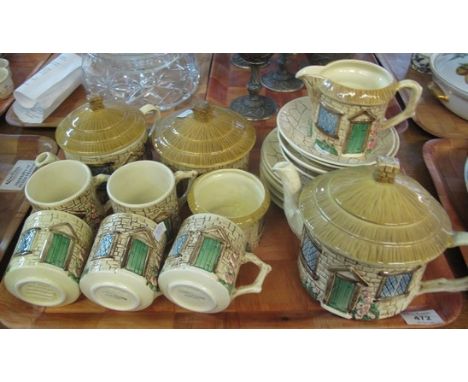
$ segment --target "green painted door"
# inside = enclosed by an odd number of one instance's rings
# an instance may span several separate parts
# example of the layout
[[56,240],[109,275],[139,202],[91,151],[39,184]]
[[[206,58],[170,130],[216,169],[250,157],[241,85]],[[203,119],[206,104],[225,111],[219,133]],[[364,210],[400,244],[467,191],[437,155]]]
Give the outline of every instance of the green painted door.
[[354,282],[341,277],[339,275],[335,275],[333,286],[330,295],[328,302],[328,305],[334,308],[343,312],[347,312],[350,310],[348,308],[354,293],[355,286]]
[[204,237],[199,253],[193,265],[197,267],[201,268],[209,272],[213,272],[216,266],[220,256],[222,248],[222,243],[218,240],[208,237]]
[[45,257],[44,262],[54,265],[63,269],[65,269],[69,252],[69,248],[71,243],[71,238],[65,234],[59,233],[52,233],[52,241],[48,249],[47,253]]
[[147,244],[137,239],[132,239],[130,246],[129,252],[128,253],[127,260],[125,268],[130,271],[139,275],[143,275],[145,271],[149,249]]
[[346,145],[346,153],[350,154],[357,153],[362,153],[365,149],[367,145],[368,132],[370,128],[370,122],[360,122],[356,123],[352,123],[351,132],[348,138]]

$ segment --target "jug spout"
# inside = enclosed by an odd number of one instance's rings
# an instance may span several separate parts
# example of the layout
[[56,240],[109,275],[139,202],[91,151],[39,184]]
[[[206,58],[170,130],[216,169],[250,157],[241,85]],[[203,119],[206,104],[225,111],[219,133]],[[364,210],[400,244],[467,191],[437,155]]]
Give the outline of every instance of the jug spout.
[[296,74],[296,78],[303,80],[306,83],[310,81],[315,78],[318,78],[323,79],[324,77],[320,75],[321,72],[323,68],[323,66],[308,66],[299,70]]
[[296,235],[300,239],[302,235],[303,227],[304,223],[302,215],[298,207],[298,200],[301,187],[301,181],[298,172],[292,164],[288,162],[279,162],[273,167],[273,171],[278,174],[282,182],[284,195],[284,204],[283,206],[288,223],[291,229]]

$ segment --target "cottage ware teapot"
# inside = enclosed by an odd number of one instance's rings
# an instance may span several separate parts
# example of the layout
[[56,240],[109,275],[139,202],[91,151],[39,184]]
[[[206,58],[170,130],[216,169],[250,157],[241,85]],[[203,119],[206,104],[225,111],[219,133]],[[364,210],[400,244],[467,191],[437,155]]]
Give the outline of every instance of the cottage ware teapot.
[[119,167],[127,163],[143,158],[145,143],[148,135],[146,125],[145,115],[155,112],[158,119],[160,113],[157,107],[149,104],[139,109],[133,106],[122,104],[106,104],[100,96],[93,95],[88,98],[88,102],[71,112],[57,127],[55,136],[57,143],[64,152],[67,159],[78,160],[88,165],[94,174],[110,174]]
[[420,294],[444,291],[451,292],[468,290],[468,277],[452,280],[441,279],[421,282],[427,263],[439,256],[446,248],[468,244],[468,232],[452,232],[450,221],[442,206],[415,180],[400,173],[398,160],[380,156],[376,166],[361,166],[338,170],[319,176],[306,185],[302,191],[299,177],[295,168],[289,162],[280,162],[273,167],[282,180],[284,191],[284,209],[290,227],[301,241],[301,250],[298,260],[300,276],[303,285],[311,296],[320,302],[323,308],[342,317],[367,320],[390,317],[406,309],[414,297]]
[[[311,118],[312,138],[316,146],[331,155],[339,157],[343,156],[362,157],[377,145],[377,133],[379,129],[385,129],[397,125],[414,114],[417,103],[422,93],[422,87],[416,82],[412,80],[396,81],[390,72],[379,66],[365,61],[355,60],[337,60],[325,66],[308,66],[297,72],[296,77],[304,81],[312,104]],[[406,109],[389,119],[385,120],[385,113],[389,103],[397,91],[405,88],[410,91],[410,97]]]

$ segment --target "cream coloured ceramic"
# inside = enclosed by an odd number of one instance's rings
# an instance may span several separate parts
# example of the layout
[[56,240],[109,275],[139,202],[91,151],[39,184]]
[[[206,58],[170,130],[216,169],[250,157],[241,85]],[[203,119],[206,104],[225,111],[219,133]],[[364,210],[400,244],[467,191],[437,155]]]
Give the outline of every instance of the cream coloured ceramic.
[[430,65],[433,77],[433,82],[430,86],[430,89],[433,93],[441,102],[447,108],[462,118],[468,120],[468,53],[445,53],[441,54],[432,54],[430,61]]
[[188,195],[188,203],[192,213],[211,213],[221,215],[226,217],[241,227],[247,239],[247,250],[253,250],[257,247],[263,232],[264,218],[270,204],[270,196],[268,191],[260,180],[254,175],[246,171],[235,169],[221,169],[204,174],[195,180],[191,189]]
[[[422,87],[416,82],[412,80],[396,81],[390,72],[380,66],[369,62],[357,60],[338,60],[323,66],[309,66],[301,69],[295,76],[305,81],[308,93],[311,109],[308,115],[309,120],[307,136],[312,140],[313,144],[328,154],[339,158],[344,157],[365,158],[369,152],[375,151],[379,138],[377,132],[397,125],[414,114],[416,106],[422,94]],[[387,120],[385,116],[389,103],[400,89],[407,89],[410,93],[409,100],[404,110],[400,113]],[[297,143],[302,144],[300,139]]]
[[12,79],[11,72],[6,68],[0,67],[0,100],[8,98],[12,93],[14,89],[14,85]]
[[[221,311],[228,307],[232,300],[241,295],[251,293],[260,293],[265,278],[271,270],[270,266],[251,253],[245,252],[246,239],[242,229],[230,220],[222,216],[208,213],[190,215],[183,223],[164,264],[158,279],[159,286],[166,297],[173,302],[186,309],[199,312],[214,313]],[[250,261],[259,268],[259,272],[253,284],[239,287],[235,285],[240,266]]]
[[107,185],[107,191],[114,212],[128,212],[144,216],[158,223],[164,222],[170,238],[172,238],[174,232],[176,232],[180,224],[179,210],[181,205],[185,202],[187,192],[178,199],[176,189],[177,184],[183,179],[188,179],[193,180],[197,175],[197,171],[178,171],[174,174],[167,166],[159,162],[146,160],[129,163],[116,170],[109,178]]
[[43,306],[61,306],[69,304],[77,300],[80,294],[78,282],[90,250],[93,238],[92,230],[84,221],[73,215],[61,211],[47,210],[33,213],[26,220],[4,276],[4,284],[8,291],[18,298],[31,304]]
[[298,261],[301,280],[310,295],[319,301],[324,308],[342,317],[367,320],[389,317],[403,311],[418,294],[442,291],[460,291],[468,289],[468,277],[455,280],[440,280],[421,281],[427,263],[441,254],[446,248],[468,244],[468,233],[453,232],[447,214],[436,200],[414,180],[399,173],[398,161],[392,158],[379,158],[378,166],[362,166],[337,170],[317,177],[301,190],[300,181],[295,167],[288,162],[279,163],[274,167],[283,180],[285,214],[292,230],[301,239],[301,250]]
[[25,187],[25,195],[34,210],[58,210],[70,213],[81,218],[95,230],[108,209],[108,205],[102,205],[98,199],[96,192],[96,187],[108,180],[108,175],[100,174],[93,177],[89,168],[86,164],[73,160],[60,160],[53,154],[49,152],[45,152],[38,155],[35,162],[38,169],[29,179]]
[[163,254],[167,239],[163,231],[158,231],[158,224],[143,216],[127,213],[118,213],[110,215],[104,219],[98,231],[79,284],[82,291],[90,300],[109,309],[124,311],[137,311],[146,308],[161,294],[158,287],[157,279],[163,260]]
[[372,149],[366,152],[365,155],[357,157],[351,156],[341,156],[333,155],[317,145],[314,131],[310,114],[312,111],[312,106],[308,97],[300,97],[289,102],[282,107],[279,112],[277,118],[278,128],[279,132],[295,150],[312,160],[328,166],[342,167],[376,163],[377,156],[392,156],[392,154],[397,152],[399,145],[399,139],[397,131],[392,127],[375,133],[376,137],[370,138]]

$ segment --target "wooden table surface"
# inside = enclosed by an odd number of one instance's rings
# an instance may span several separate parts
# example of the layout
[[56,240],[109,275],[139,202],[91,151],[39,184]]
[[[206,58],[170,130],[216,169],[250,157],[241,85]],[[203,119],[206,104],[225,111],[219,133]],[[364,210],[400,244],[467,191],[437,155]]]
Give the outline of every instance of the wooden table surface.
[[[97,306],[82,296],[76,303],[60,308],[41,308],[26,304],[12,297],[0,283],[0,326],[16,328],[111,328],[273,328],[399,328],[407,327],[400,315],[389,319],[367,322],[346,320],[328,313],[309,297],[299,283],[295,260],[297,256],[299,243],[288,228],[282,210],[272,204],[267,215],[265,233],[256,254],[274,267],[266,280],[262,294],[243,296],[233,301],[226,311],[212,315],[193,313],[177,307],[163,297],[159,297],[152,306],[141,312],[114,312]],[[434,137],[417,126],[413,121],[409,120],[407,129],[400,134],[401,145],[398,156],[406,173],[416,179],[437,198],[437,193],[422,156],[422,145]],[[425,306],[432,301],[437,301],[435,308],[443,316],[447,310],[447,328],[468,328],[468,293],[453,294],[443,294],[437,297],[418,298],[412,306]],[[213,61],[226,59],[219,55],[201,54],[198,58],[202,74],[200,86],[195,97],[213,99],[213,88],[221,93],[227,91],[222,87],[223,76],[233,74],[224,72],[222,67],[213,68]],[[458,249],[450,249],[437,259],[432,268],[435,275],[443,267],[442,275],[461,277],[467,274],[467,269]],[[4,115],[0,120],[0,133],[11,134],[37,134],[54,138],[55,128],[32,128],[8,125]],[[257,173],[260,148],[262,140],[275,125],[274,118],[268,121],[255,123],[258,141],[252,154],[251,170]],[[254,267],[244,266],[239,277],[241,283],[251,282],[255,275]],[[0,267],[1,277],[16,241],[13,240]],[[237,68],[240,84],[245,83],[249,73]],[[303,55],[309,60],[314,55]],[[372,59],[373,55],[367,55],[365,59]],[[274,94],[263,89],[262,93]],[[223,100],[223,93],[217,100]],[[189,101],[180,107],[188,105]]]

